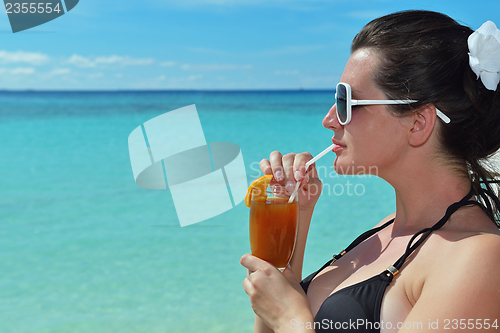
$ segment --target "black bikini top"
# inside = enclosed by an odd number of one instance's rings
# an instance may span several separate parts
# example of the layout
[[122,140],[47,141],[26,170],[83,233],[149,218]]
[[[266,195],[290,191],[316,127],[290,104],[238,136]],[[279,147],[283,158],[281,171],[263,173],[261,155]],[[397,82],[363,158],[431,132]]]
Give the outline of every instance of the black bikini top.
[[[359,332],[380,333],[380,312],[383,297],[386,289],[407,259],[426,239],[432,232],[442,227],[453,213],[461,207],[473,204],[484,208],[478,201],[469,200],[473,194],[472,189],[465,197],[449,206],[443,218],[430,228],[425,228],[413,235],[406,248],[405,252],[396,262],[381,273],[373,277],[342,289],[330,295],[323,303],[315,316],[314,329],[318,332]],[[317,271],[305,278],[300,284],[306,293],[311,282],[317,274],[365,240],[394,222],[394,219],[379,227],[367,231],[354,240],[345,250],[336,255]]]

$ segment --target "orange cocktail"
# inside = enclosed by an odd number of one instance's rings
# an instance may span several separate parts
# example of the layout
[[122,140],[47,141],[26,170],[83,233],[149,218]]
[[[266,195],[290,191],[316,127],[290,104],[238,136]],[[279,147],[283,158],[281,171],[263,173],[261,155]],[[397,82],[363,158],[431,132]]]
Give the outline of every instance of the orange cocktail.
[[253,195],[251,199],[250,210],[250,223],[249,227],[250,235],[250,245],[252,254],[272,264],[278,268],[282,268],[286,267],[290,260],[294,248],[297,228],[298,214],[298,204],[296,199],[293,203],[288,203],[289,195],[278,194],[266,191],[266,194]]

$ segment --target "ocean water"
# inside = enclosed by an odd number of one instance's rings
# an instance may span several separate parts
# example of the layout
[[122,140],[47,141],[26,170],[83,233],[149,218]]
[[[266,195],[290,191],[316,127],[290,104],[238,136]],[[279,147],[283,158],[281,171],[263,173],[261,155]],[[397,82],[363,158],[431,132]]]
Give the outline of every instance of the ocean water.
[[[148,190],[140,188],[134,182],[128,154],[127,138],[132,130],[149,119],[183,106],[196,104],[207,142],[233,142],[241,147],[249,182],[259,176],[258,162],[272,151],[293,152],[309,151],[315,155],[331,144],[332,132],[322,128],[321,121],[333,102],[333,91],[176,92],[3,92],[0,97],[0,333],[87,332],[252,332],[253,312],[241,285],[247,271],[239,265],[239,258],[248,251],[248,208],[242,203],[227,212],[195,225],[180,228],[169,190]],[[391,187],[376,177],[340,177],[333,172],[332,165],[335,155],[330,152],[317,163],[325,188],[313,216],[304,265],[304,273],[312,272],[350,243],[357,235],[394,211],[394,195]]]

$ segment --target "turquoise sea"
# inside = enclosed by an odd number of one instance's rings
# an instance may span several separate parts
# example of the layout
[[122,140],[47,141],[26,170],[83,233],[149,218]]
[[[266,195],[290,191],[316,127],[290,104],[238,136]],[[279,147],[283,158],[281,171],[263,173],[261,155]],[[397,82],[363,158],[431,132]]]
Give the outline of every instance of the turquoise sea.
[[[315,155],[331,144],[332,132],[323,128],[320,122],[333,102],[333,91],[273,91],[61,92],[0,92],[0,333],[146,332],[252,332],[253,312],[241,285],[247,271],[239,265],[239,257],[249,251],[248,234],[248,210],[243,203],[228,211],[207,221],[181,228],[168,190],[146,190],[135,185],[128,153],[128,136],[132,130],[149,119],[183,106],[196,104],[207,142],[233,142],[241,147],[249,182],[259,176],[258,162],[272,151],[293,152],[309,151]],[[391,187],[376,177],[339,177],[333,172],[332,165],[335,155],[330,153],[317,162],[326,187],[314,214],[305,259],[304,274],[315,270],[358,235],[394,210],[394,194]]]

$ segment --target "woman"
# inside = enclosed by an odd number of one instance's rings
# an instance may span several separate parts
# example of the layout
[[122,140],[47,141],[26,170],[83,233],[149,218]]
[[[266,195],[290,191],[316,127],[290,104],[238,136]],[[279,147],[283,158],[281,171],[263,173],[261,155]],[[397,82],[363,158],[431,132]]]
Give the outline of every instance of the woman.
[[[311,157],[309,153],[283,155],[276,151],[259,164],[264,174],[273,174],[275,181],[292,189],[297,181],[302,181],[299,197],[300,211],[297,244],[289,267],[282,273],[269,264],[248,254],[241,257],[241,264],[249,270],[243,284],[256,314],[255,332],[343,331],[364,332],[446,331],[462,329],[496,331],[500,325],[500,263],[499,200],[494,194],[494,176],[481,162],[500,148],[500,90],[498,85],[500,66],[500,33],[490,22],[476,33],[442,14],[422,11],[408,11],[385,16],[368,23],[353,40],[351,54],[337,88],[337,102],[322,121],[325,128],[333,130],[336,156],[334,167],[337,173],[352,170],[377,170],[377,175],[393,186],[396,194],[396,211],[319,270],[302,281],[302,263],[308,229],[321,184],[313,167],[305,173],[304,166]],[[374,104],[349,107],[346,102],[351,96],[353,100],[396,100],[395,105]]]

